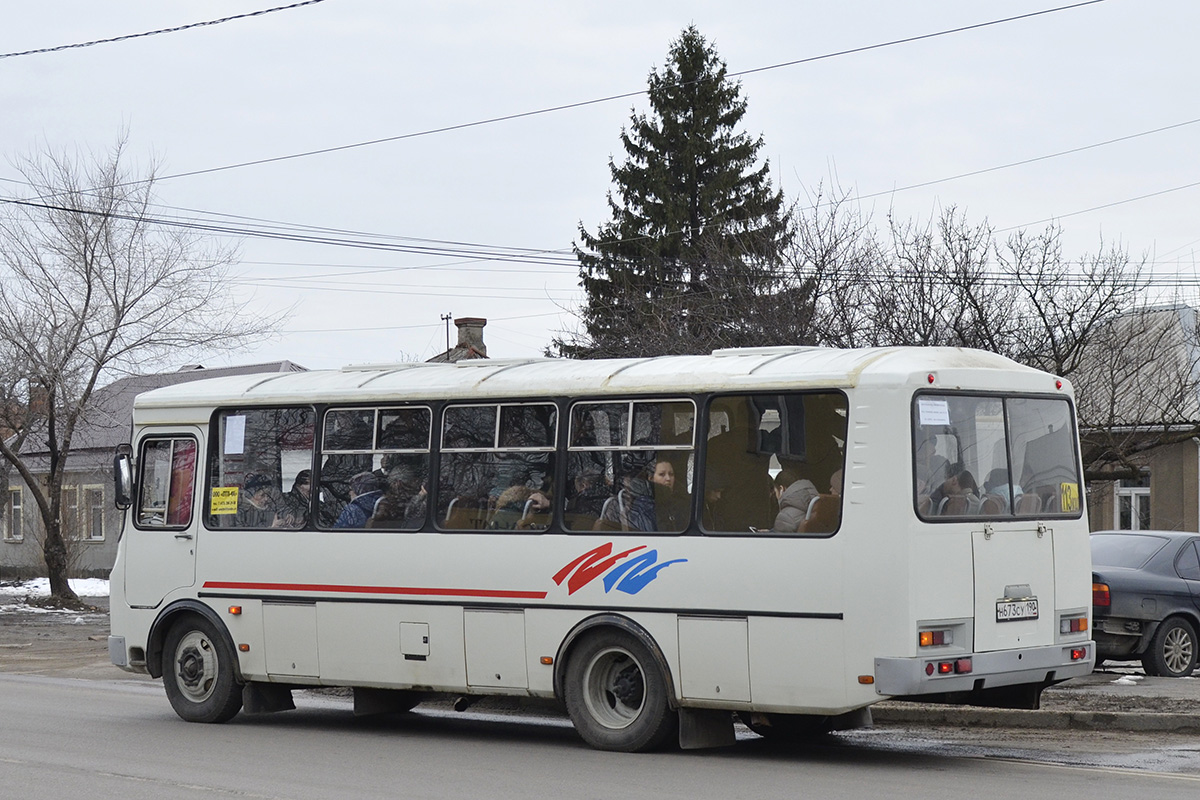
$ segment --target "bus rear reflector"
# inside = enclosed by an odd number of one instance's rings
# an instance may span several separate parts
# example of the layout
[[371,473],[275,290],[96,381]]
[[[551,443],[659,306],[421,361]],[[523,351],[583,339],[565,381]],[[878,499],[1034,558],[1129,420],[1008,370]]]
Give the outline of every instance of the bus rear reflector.
[[1087,650],[1084,648],[1075,648],[1071,650],[1071,659],[1074,661],[1085,660],[1087,656]]
[[1107,584],[1099,583],[1093,583],[1093,606],[1107,607],[1111,607],[1111,600],[1110,589]]

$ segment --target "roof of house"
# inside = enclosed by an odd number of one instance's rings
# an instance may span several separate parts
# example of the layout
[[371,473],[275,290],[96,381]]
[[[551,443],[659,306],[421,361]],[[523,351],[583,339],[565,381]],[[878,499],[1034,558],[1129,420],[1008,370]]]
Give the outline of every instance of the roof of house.
[[[255,374],[303,372],[307,369],[288,360],[228,367],[207,368],[197,365],[189,365],[172,372],[130,376],[122,378],[96,390],[93,394],[74,434],[71,450],[76,453],[87,450],[111,451],[118,444],[128,442],[132,428],[132,408],[137,395],[151,390],[205,379]],[[32,437],[24,449],[25,454],[38,454],[36,437]]]

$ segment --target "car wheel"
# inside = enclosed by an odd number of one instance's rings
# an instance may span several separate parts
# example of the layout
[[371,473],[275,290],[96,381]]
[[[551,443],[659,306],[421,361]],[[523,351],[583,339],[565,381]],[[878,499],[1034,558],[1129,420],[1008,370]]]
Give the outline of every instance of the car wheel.
[[677,716],[670,706],[666,681],[649,647],[627,631],[603,630],[591,634],[572,652],[566,668],[565,699],[568,712],[577,731],[588,744],[598,749],[625,752],[641,752],[662,746],[677,731]]
[[235,658],[232,647],[214,624],[200,616],[188,615],[174,624],[167,635],[163,653],[162,671],[165,690],[172,707],[181,718],[190,722],[223,723],[233,718],[242,707],[242,689],[235,676]]
[[1195,669],[1197,661],[1197,635],[1194,627],[1188,620],[1174,616],[1162,622],[1153,636],[1149,649],[1142,660],[1143,666],[1148,675],[1171,677],[1186,677],[1191,675]]

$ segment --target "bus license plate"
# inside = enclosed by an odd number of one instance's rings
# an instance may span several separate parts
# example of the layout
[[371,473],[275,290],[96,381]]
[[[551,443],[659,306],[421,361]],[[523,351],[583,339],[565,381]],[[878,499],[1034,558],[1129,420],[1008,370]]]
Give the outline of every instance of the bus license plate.
[[996,601],[996,622],[1002,622],[1037,619],[1039,615],[1038,602],[1036,598],[1011,601]]

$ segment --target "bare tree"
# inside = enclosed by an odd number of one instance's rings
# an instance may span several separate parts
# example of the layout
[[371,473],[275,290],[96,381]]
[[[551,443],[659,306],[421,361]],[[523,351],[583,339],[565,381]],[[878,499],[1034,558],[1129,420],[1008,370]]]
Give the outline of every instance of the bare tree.
[[62,494],[64,474],[73,437],[93,393],[102,380],[184,352],[224,350],[272,329],[279,320],[245,317],[234,303],[227,280],[236,251],[211,244],[188,227],[157,224],[149,217],[154,185],[154,167],[135,178],[125,166],[125,137],[121,137],[109,153],[87,156],[52,153],[24,158],[16,164],[33,191],[26,199],[4,199],[0,207],[0,425],[15,433],[0,442],[0,455],[28,486],[42,523],[42,547],[53,596],[68,601],[77,600],[67,581],[68,555],[65,542]]
[[1070,260],[1063,255],[1062,230],[1055,224],[1038,233],[1019,231],[1000,243],[988,223],[972,225],[952,206],[933,223],[889,219],[884,237],[845,193],[826,199],[819,189],[814,203],[793,213],[797,232],[787,260],[786,282],[808,282],[813,300],[812,323],[816,343],[843,347],[893,345],[956,346],[985,349],[1071,380],[1076,386],[1087,479],[1137,476],[1144,451],[1200,434],[1200,339],[1195,310],[1174,301],[1164,306],[1141,262],[1119,247],[1101,245],[1098,252]]

